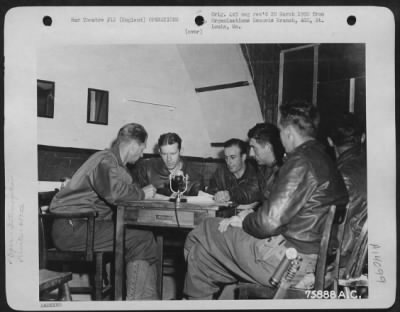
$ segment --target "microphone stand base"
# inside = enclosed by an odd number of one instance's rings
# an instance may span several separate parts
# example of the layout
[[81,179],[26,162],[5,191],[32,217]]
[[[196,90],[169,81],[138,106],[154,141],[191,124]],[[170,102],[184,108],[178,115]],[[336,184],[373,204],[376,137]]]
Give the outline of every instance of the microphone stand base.
[[170,198],[169,201],[172,202],[176,202],[180,203],[178,202],[186,203],[187,201],[187,199],[185,198],[179,198],[181,199],[175,198]]

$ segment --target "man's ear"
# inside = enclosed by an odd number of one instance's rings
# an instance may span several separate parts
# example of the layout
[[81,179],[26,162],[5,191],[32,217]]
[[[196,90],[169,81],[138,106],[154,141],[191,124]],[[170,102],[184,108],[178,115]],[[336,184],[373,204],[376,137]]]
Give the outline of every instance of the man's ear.
[[243,162],[245,162],[247,158],[247,154],[245,152],[243,155],[242,153],[242,158]]
[[327,139],[329,146],[334,147],[334,144],[331,138],[329,137],[327,137]]

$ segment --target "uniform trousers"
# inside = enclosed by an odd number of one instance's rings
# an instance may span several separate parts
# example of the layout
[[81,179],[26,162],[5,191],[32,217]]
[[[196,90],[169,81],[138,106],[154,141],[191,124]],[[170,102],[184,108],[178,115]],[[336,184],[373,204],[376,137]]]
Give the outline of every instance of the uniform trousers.
[[[84,251],[86,247],[87,231],[87,221],[59,219],[53,223],[52,232],[53,241],[56,247],[61,250],[74,251]],[[125,250],[125,259],[126,263],[136,260],[143,260],[147,261],[151,264],[155,263],[157,259],[156,241],[152,232],[140,230],[132,229],[128,227],[125,232],[125,240],[124,244]],[[94,247],[94,251],[114,251],[114,243],[115,223],[111,220],[95,220]]]
[[[188,299],[213,299],[219,293],[223,286],[236,283],[240,281],[264,285],[269,285],[269,280],[274,273],[284,255],[288,245],[284,237],[280,235],[264,239],[258,239],[244,232],[242,228],[229,226],[224,233],[219,232],[218,227],[221,218],[207,218],[201,224],[189,233],[185,243],[184,251],[188,266],[184,287],[184,292]],[[317,258],[317,254],[308,254],[298,253],[302,260],[300,268],[292,282],[296,286],[306,274],[314,272]]]

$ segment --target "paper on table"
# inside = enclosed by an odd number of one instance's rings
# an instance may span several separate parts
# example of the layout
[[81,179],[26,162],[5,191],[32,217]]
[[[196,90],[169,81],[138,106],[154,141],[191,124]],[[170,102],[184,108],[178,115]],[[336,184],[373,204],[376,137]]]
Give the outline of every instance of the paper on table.
[[198,197],[208,197],[214,199],[214,195],[208,193],[203,191],[199,191],[198,193]]
[[188,203],[208,204],[216,204],[215,199],[214,201],[213,197],[205,196],[185,196],[185,199],[186,197]]
[[168,196],[156,193],[152,199],[153,200],[163,200],[168,201],[170,197]]
[[199,191],[198,196],[185,196],[187,199],[189,203],[206,204],[213,204],[219,206],[229,206],[233,203],[231,201],[223,202],[219,202],[214,200],[214,196],[208,193],[201,191]]

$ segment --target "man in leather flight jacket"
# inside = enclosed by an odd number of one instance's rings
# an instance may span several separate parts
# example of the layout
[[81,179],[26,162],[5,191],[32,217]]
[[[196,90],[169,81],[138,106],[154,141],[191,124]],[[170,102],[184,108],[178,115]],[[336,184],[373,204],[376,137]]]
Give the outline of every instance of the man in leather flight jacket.
[[224,143],[224,147],[225,165],[219,167],[215,172],[211,178],[209,187],[207,188],[207,192],[214,195],[216,201],[232,201],[238,204],[247,204],[262,201],[262,194],[259,186],[255,167],[249,162],[247,160],[247,144],[243,141],[239,139],[230,139]]
[[234,216],[230,222],[215,218],[207,219],[189,234],[185,244],[185,255],[187,259],[188,269],[185,280],[184,292],[188,299],[212,299],[220,291],[220,287],[242,281],[264,285],[268,285],[270,279],[288,247],[295,247],[303,260],[301,266],[292,282],[297,285],[306,274],[314,271],[327,213],[331,205],[336,205],[339,213],[343,212],[349,198],[342,178],[334,163],[326,153],[323,146],[315,140],[318,116],[315,107],[305,102],[298,102],[280,107],[281,115],[279,127],[281,139],[287,153],[287,159],[279,171],[268,198],[258,210],[245,216]]
[[328,142],[334,148],[337,159],[337,165],[344,179],[349,195],[349,202],[347,208],[346,224],[345,225],[343,239],[341,246],[341,257],[340,266],[344,267],[351,253],[356,241],[367,218],[367,186],[366,157],[365,148],[363,145],[365,137],[365,129],[352,113],[344,113],[335,119],[328,135]]

